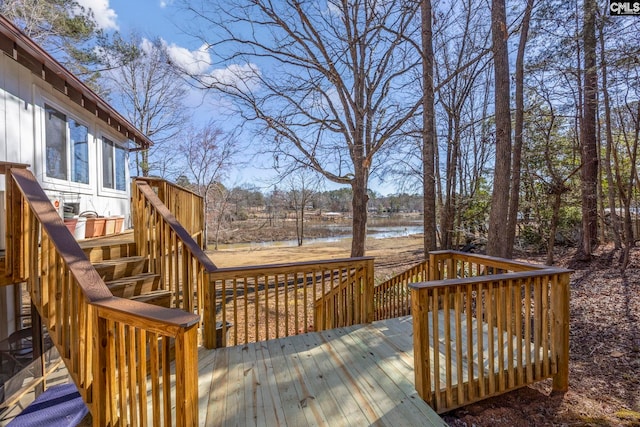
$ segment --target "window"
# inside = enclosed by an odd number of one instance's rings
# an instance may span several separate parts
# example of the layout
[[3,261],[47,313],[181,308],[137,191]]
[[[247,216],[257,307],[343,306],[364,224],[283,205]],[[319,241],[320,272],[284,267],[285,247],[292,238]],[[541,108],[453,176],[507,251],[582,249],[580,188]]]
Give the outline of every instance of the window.
[[89,184],[88,131],[87,127],[68,117],[49,105],[45,105],[45,119],[46,173],[47,177],[85,184]]
[[125,167],[126,163],[126,153],[124,149],[107,138],[103,137],[102,150],[103,182],[103,187],[106,188],[122,191],[126,191],[126,171]]
[[73,120],[69,120],[69,125],[71,146],[72,158],[71,169],[72,181],[87,184],[89,184],[89,170],[88,147],[88,128],[82,125]]

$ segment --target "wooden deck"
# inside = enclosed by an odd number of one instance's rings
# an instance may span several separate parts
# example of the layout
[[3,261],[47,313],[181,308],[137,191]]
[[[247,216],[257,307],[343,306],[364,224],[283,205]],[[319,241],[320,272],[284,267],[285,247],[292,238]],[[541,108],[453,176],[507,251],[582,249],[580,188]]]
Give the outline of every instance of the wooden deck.
[[446,426],[444,422],[418,395],[414,387],[412,321],[410,316],[360,325],[305,334],[216,350],[200,350],[199,366],[200,425],[213,426],[240,425],[277,425],[300,426],[308,425],[345,426],[379,425],[384,426]]

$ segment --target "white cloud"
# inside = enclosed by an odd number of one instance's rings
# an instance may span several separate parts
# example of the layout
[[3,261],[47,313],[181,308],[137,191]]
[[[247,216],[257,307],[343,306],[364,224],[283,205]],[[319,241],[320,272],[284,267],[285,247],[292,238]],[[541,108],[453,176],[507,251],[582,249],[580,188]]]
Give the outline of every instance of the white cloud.
[[241,90],[249,90],[253,91],[259,87],[261,73],[258,66],[254,64],[249,63],[245,64],[232,64],[223,69],[215,69],[210,73],[210,77],[212,84],[227,87],[235,87]]
[[[179,46],[174,43],[168,44],[165,40],[161,40],[165,47],[168,55],[174,64],[183,70],[187,73],[198,77],[202,83],[208,86],[213,87],[217,86],[229,90],[229,88],[236,88],[239,90],[256,90],[260,85],[260,81],[261,73],[259,67],[255,64],[250,63],[242,64],[232,64],[224,68],[215,69],[211,70],[212,64],[212,59],[206,44],[204,44],[195,50],[190,50],[186,48]],[[141,47],[144,50],[150,50],[152,46],[150,41],[143,39]]]
[[190,74],[197,75],[203,74],[211,65],[211,57],[207,50],[207,46],[203,45],[199,48],[193,51],[188,50],[173,43],[166,46],[168,55],[174,62],[178,66]]
[[95,21],[99,28],[107,30],[114,29],[112,30],[117,30],[118,26],[116,22],[117,18],[117,14],[109,5],[109,0],[76,0],[78,4],[86,9],[90,9],[93,13]]
[[162,8],[166,8],[167,6],[167,2],[163,0],[161,0],[160,3],[160,7]]

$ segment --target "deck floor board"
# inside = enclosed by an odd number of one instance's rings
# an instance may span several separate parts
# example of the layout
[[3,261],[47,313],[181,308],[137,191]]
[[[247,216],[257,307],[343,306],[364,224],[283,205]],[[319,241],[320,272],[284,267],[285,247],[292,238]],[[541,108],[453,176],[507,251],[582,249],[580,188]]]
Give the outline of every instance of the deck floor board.
[[371,324],[348,327],[214,350],[215,356],[208,356],[206,351],[201,353],[201,363],[205,356],[208,363],[200,367],[200,375],[210,379],[199,382],[202,390],[209,384],[209,398],[206,410],[200,409],[207,416],[199,419],[202,426],[242,425],[333,426],[360,426],[365,425],[398,426],[403,425],[442,426],[446,425],[415,391],[412,364],[411,318],[401,318]]

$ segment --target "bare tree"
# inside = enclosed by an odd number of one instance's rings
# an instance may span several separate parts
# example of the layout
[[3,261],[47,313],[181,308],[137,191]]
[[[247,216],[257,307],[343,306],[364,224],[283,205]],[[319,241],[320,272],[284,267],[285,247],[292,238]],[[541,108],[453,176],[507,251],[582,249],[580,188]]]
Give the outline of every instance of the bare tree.
[[304,238],[304,228],[305,212],[308,206],[313,200],[318,191],[319,183],[317,176],[313,176],[308,170],[301,169],[288,176],[287,183],[289,188],[288,195],[289,201],[295,211],[296,233],[298,246],[302,246]]
[[212,209],[212,199],[216,194],[220,194],[220,184],[231,166],[236,146],[235,137],[221,130],[214,122],[210,122],[201,128],[187,133],[180,148],[185,162],[189,177],[199,193],[204,198],[205,214],[204,245],[206,250],[209,234],[209,213]]
[[[488,82],[480,80],[487,65],[485,61],[476,61],[470,66],[464,67],[486,44],[487,33],[480,30],[484,17],[474,9],[473,1],[467,1],[460,4],[459,12],[449,26],[448,31],[442,31],[438,36],[438,57],[439,66],[436,74],[440,82],[442,73],[446,76],[448,81],[442,85],[438,93],[438,99],[441,109],[442,135],[441,139],[446,143],[442,149],[445,158],[441,192],[439,193],[441,213],[440,218],[441,244],[442,248],[451,248],[459,242],[454,242],[459,235],[456,230],[461,224],[461,214],[460,203],[466,186],[473,186],[472,182],[466,183],[462,180],[469,177],[463,175],[465,143],[470,143],[474,135],[473,129],[479,126],[472,120],[476,107],[473,96],[482,89],[487,90]],[[467,68],[464,73],[457,73],[463,67]]]
[[505,0],[492,0],[492,34],[495,82],[495,127],[496,149],[491,209],[489,219],[487,254],[495,256],[507,257],[508,251],[508,243],[506,225],[508,221],[509,198],[510,184],[511,150],[510,81],[507,42],[508,36],[506,22]]
[[607,190],[607,197],[610,210],[611,228],[615,249],[622,248],[620,219],[616,208],[615,193],[615,187],[612,169],[612,151],[614,143],[612,129],[612,124],[611,101],[609,95],[606,54],[604,33],[605,19],[601,17],[599,28],[601,80],[601,88],[603,96],[605,134],[606,138],[604,166],[606,174]]
[[[635,244],[632,216],[637,219],[637,209],[632,213],[631,205],[634,191],[636,189],[638,149],[640,141],[640,102],[636,100],[620,107],[617,112],[620,147],[613,153],[618,191],[624,211],[623,227],[624,231],[624,249],[621,255],[621,268],[624,272],[630,261],[630,255],[631,249]],[[624,163],[626,163],[627,175],[623,175]]]
[[525,52],[528,36],[531,15],[535,0],[527,0],[523,18],[521,24],[520,36],[516,60],[515,81],[515,115],[514,124],[515,130],[513,151],[511,173],[512,174],[509,201],[509,209],[507,229],[507,249],[506,256],[511,259],[512,256],[515,238],[518,215],[521,173],[521,162],[523,141],[524,115],[524,60]]
[[[315,170],[331,181],[352,186],[353,223],[352,256],[362,256],[365,251],[369,178],[381,161],[376,154],[397,140],[403,128],[419,111],[423,100],[416,88],[414,71],[420,68],[420,57],[410,40],[420,31],[416,22],[418,2],[399,0],[382,2],[371,0],[312,2],[293,0],[274,2],[266,0],[230,0],[220,2],[219,8],[209,8],[211,2],[189,3],[188,8],[200,22],[201,36],[211,51],[220,56],[219,63],[223,68],[196,77],[204,86],[221,92],[234,101],[242,120],[254,123],[261,129],[264,143],[273,154],[278,166],[288,168],[302,164]],[[218,39],[212,38],[217,29]]]
[[110,50],[104,52],[104,62],[120,65],[108,74],[113,96],[118,102],[131,122],[154,142],[153,146],[146,150],[135,153],[135,164],[137,175],[148,176],[152,173],[164,177],[175,174],[177,170],[171,154],[173,149],[167,144],[176,140],[185,127],[186,119],[186,87],[178,71],[171,66],[164,42],[160,39],[148,40],[132,33],[128,41],[116,34]]
[[209,206],[206,212],[210,212],[213,220],[214,232],[213,238],[214,244],[214,250],[218,250],[219,246],[220,234],[223,225],[227,222],[226,218],[228,217],[232,201],[233,192],[217,181],[210,189],[211,193],[207,199]]

